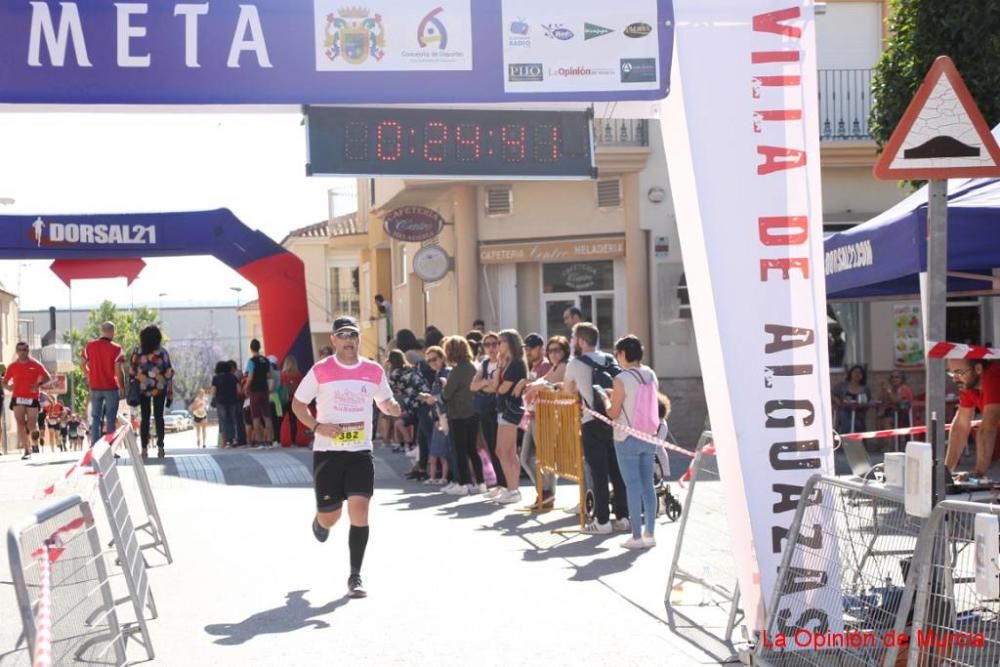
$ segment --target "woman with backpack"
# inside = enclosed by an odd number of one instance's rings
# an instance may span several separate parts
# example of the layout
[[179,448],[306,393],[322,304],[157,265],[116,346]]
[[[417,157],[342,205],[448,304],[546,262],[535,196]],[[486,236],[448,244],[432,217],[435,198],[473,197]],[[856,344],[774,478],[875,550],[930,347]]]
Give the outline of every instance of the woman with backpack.
[[615,357],[623,371],[615,377],[608,414],[615,421],[614,436],[616,456],[625,485],[632,535],[623,545],[626,549],[641,549],[656,546],[654,537],[657,500],[654,484],[654,464],[657,445],[630,434],[623,427],[651,436],[656,434],[660,425],[658,399],[658,380],[656,374],[648,367],[642,364],[644,349],[638,338],[632,334],[617,340],[614,349]]
[[167,349],[162,347],[162,333],[156,325],[149,325],[140,332],[140,344],[132,351],[129,368],[130,378],[138,385],[141,414],[140,430],[141,450],[142,456],[146,457],[150,438],[150,427],[151,417],[155,422],[158,456],[163,459],[165,455],[164,442],[165,433],[164,418],[164,409],[172,404],[174,370]]

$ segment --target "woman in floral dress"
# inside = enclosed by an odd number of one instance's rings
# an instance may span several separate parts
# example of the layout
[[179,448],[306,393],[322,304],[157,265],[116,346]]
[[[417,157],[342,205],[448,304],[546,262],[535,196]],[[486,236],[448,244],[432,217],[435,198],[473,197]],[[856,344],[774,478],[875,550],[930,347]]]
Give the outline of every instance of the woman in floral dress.
[[158,454],[159,459],[165,457],[164,440],[165,433],[164,418],[164,409],[171,405],[173,397],[173,382],[174,372],[168,351],[162,347],[162,333],[158,327],[151,325],[140,331],[140,345],[132,351],[130,363],[130,380],[138,383],[140,399],[141,417],[140,437],[143,457],[146,457],[150,436],[150,421],[151,413],[155,420]]

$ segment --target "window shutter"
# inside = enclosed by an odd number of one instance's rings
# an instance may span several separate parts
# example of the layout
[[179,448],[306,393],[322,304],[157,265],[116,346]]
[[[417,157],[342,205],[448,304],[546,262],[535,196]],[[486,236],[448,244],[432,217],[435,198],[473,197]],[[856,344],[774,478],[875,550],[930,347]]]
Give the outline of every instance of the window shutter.
[[512,190],[510,186],[504,186],[500,187],[486,187],[486,208],[488,216],[499,216],[511,214],[513,205]]
[[597,181],[597,186],[598,208],[618,208],[622,205],[621,182],[619,179],[606,179]]

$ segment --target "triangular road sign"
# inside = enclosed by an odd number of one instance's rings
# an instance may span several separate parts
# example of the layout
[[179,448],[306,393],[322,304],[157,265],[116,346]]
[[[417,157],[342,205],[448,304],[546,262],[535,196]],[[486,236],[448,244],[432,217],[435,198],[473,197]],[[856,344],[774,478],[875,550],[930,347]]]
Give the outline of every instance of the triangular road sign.
[[875,177],[884,180],[919,180],[988,177],[1000,176],[1000,148],[951,59],[945,55],[937,58],[897,126],[874,168]]

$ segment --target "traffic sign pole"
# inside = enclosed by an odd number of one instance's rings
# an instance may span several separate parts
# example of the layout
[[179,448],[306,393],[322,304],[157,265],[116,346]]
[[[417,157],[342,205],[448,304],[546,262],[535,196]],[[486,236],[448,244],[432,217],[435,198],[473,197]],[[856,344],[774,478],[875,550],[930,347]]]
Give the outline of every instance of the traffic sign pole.
[[[947,201],[948,181],[944,179],[934,179],[929,182],[929,196],[927,221],[928,233],[926,295],[925,330],[929,340],[946,340],[948,217]],[[934,506],[944,499],[946,470],[944,464],[947,446],[945,435],[945,360],[928,358],[926,362],[926,388],[925,421],[930,427],[929,432],[933,455],[932,501]]]
[[[941,55],[936,60],[893,132],[873,170],[876,178],[883,180],[928,180],[927,239],[927,271],[920,276],[925,338],[929,341],[946,341],[948,246],[948,178],[983,178],[1000,176],[1000,147],[951,59]],[[933,506],[944,500],[946,492],[945,385],[945,363],[943,359],[927,358],[926,366],[925,422],[929,427],[928,438],[932,446],[932,496]]]

